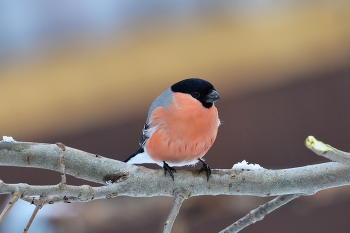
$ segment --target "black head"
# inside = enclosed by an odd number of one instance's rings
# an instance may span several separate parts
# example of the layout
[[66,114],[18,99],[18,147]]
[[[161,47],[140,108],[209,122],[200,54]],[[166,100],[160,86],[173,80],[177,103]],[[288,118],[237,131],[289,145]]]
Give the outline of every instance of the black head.
[[197,78],[189,78],[191,79],[186,79],[176,83],[170,87],[173,92],[178,92],[188,94],[202,103],[202,105],[206,108],[210,108],[216,100],[219,100],[220,98],[218,94],[212,84],[207,81]]

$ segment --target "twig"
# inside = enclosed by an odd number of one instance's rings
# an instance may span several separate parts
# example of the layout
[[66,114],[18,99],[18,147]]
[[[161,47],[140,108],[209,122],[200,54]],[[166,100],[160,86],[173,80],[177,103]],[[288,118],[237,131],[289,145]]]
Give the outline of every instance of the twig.
[[16,193],[15,192],[12,196],[11,200],[9,202],[6,206],[5,208],[0,215],[0,223],[1,223],[7,214],[11,209],[17,201],[19,199],[19,195]]
[[170,233],[175,220],[179,212],[179,210],[184,200],[188,198],[190,194],[189,191],[183,188],[179,188],[181,189],[176,190],[174,194],[175,197],[174,198],[173,204],[167,219],[164,225],[163,233]]
[[314,152],[319,155],[329,159],[336,162],[340,163],[344,165],[350,165],[350,153],[339,150],[329,145],[317,140],[314,136],[310,136],[305,140],[305,145]]
[[65,164],[65,160],[64,156],[65,146],[63,143],[57,142],[56,145],[61,149],[59,153],[60,159],[61,176],[61,187],[62,189],[66,189],[66,181]]
[[259,206],[258,208],[253,210],[248,214],[220,232],[221,233],[235,233],[240,231],[246,227],[256,222],[261,220],[268,214],[274,210],[284,205],[290,201],[299,197],[302,194],[291,194],[287,195],[283,195],[279,196],[268,202],[263,205]]
[[23,232],[23,233],[27,233],[31,225],[39,210],[40,209],[43,207],[44,199],[43,197],[40,197],[38,205],[37,204],[26,226]]

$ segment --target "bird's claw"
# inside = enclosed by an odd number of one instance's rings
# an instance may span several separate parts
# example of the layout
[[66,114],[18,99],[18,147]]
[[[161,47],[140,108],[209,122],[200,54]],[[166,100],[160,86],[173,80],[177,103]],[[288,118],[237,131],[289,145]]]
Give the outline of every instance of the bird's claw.
[[166,176],[166,175],[168,171],[170,175],[173,181],[174,181],[173,171],[174,172],[176,173],[176,170],[172,167],[170,167],[164,160],[163,163],[163,168],[165,176]]
[[211,169],[209,165],[205,163],[202,159],[198,158],[199,161],[203,164],[199,171],[200,174],[202,171],[206,171],[207,177],[207,181],[209,181],[209,178],[211,174]]

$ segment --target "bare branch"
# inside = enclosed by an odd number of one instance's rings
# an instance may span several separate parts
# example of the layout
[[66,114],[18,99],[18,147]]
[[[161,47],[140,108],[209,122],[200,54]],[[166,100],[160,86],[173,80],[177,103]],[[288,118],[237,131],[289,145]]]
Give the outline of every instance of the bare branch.
[[[92,196],[96,199],[103,198],[109,198],[123,195],[137,197],[164,196],[173,196],[175,190],[183,187],[190,191],[191,196],[208,195],[238,195],[271,196],[283,195],[293,193],[301,193],[309,195],[321,190],[350,184],[350,167],[333,162],[289,169],[273,170],[261,169],[250,171],[246,171],[227,169],[213,169],[211,178],[207,183],[205,174],[198,174],[198,171],[190,171],[180,170],[174,175],[175,182],[164,176],[162,169],[154,170],[139,166],[131,165],[71,148],[66,147],[65,154],[65,173],[75,177],[103,184],[107,181],[111,181],[112,185],[88,188],[84,186],[79,187],[67,185],[67,192],[56,185],[50,186],[30,186],[23,184],[5,184],[0,181],[0,194],[11,194],[16,191],[23,190],[25,196],[37,195],[48,196],[73,197],[74,201],[88,201]],[[60,148],[54,144],[28,143],[18,143],[0,142],[0,166],[20,166],[41,168],[61,172],[60,161]]]
[[292,200],[297,198],[302,195],[300,194],[291,194],[287,195],[283,195],[279,196],[268,202],[263,205],[259,206],[258,208],[253,210],[248,214],[231,225],[220,232],[221,233],[235,233],[240,231],[246,227],[256,222],[261,220],[268,214]]
[[305,143],[307,147],[317,154],[333,161],[340,163],[344,165],[350,165],[350,153],[339,150],[329,145],[317,140],[317,139],[312,136],[310,136],[306,139]]
[[179,189],[181,190],[176,190],[174,193],[174,199],[173,204],[167,219],[164,225],[163,233],[170,233],[173,225],[177,216],[179,212],[179,210],[184,200],[188,198],[190,194],[189,191],[183,188]]
[[23,233],[27,233],[31,225],[39,210],[43,207],[44,199],[42,196],[39,200],[38,206],[37,204],[36,207],[33,212],[23,232]]
[[191,196],[210,195],[242,195],[265,196],[273,196],[282,195],[290,193],[302,193],[307,195],[311,195],[318,191],[334,187],[344,186],[350,184],[350,169],[346,166],[332,162],[289,169],[273,170],[262,169],[251,171],[225,170],[214,170],[211,179],[206,183],[206,177],[200,177],[189,171],[180,171],[176,174],[174,183],[169,177],[164,177],[163,170],[152,170],[141,167],[138,168],[136,174],[128,175],[124,178],[119,178],[114,184],[98,187],[91,187],[87,185],[77,186],[67,185],[67,190],[63,190],[57,185],[38,186],[23,184],[6,184],[0,181],[0,194],[10,194],[18,190],[24,193],[23,196],[41,195],[44,196],[55,195],[63,197],[75,197],[74,201],[90,201],[93,197],[94,199],[109,198],[119,196],[144,197],[159,196],[174,196],[174,190],[183,187],[190,191]]
[[0,223],[1,223],[7,214],[11,209],[17,201],[19,198],[19,197],[18,193],[14,193],[12,196],[11,200],[9,202],[4,209],[0,215]]

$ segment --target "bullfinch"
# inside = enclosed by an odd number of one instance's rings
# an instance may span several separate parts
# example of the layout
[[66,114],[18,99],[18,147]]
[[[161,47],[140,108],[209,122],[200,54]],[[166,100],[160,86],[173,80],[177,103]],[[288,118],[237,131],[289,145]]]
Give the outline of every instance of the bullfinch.
[[194,165],[199,161],[203,164],[199,172],[206,171],[208,181],[211,174],[211,169],[202,159],[213,143],[216,138],[220,122],[217,109],[214,105],[214,102],[220,99],[219,95],[212,84],[207,81],[197,78],[190,78],[178,82],[174,84],[156,98],[150,107],[148,114],[139,143],[140,147],[137,151],[123,162],[132,164],[155,163],[163,167],[166,177],[167,171],[174,181],[173,173],[177,171],[172,166]]

